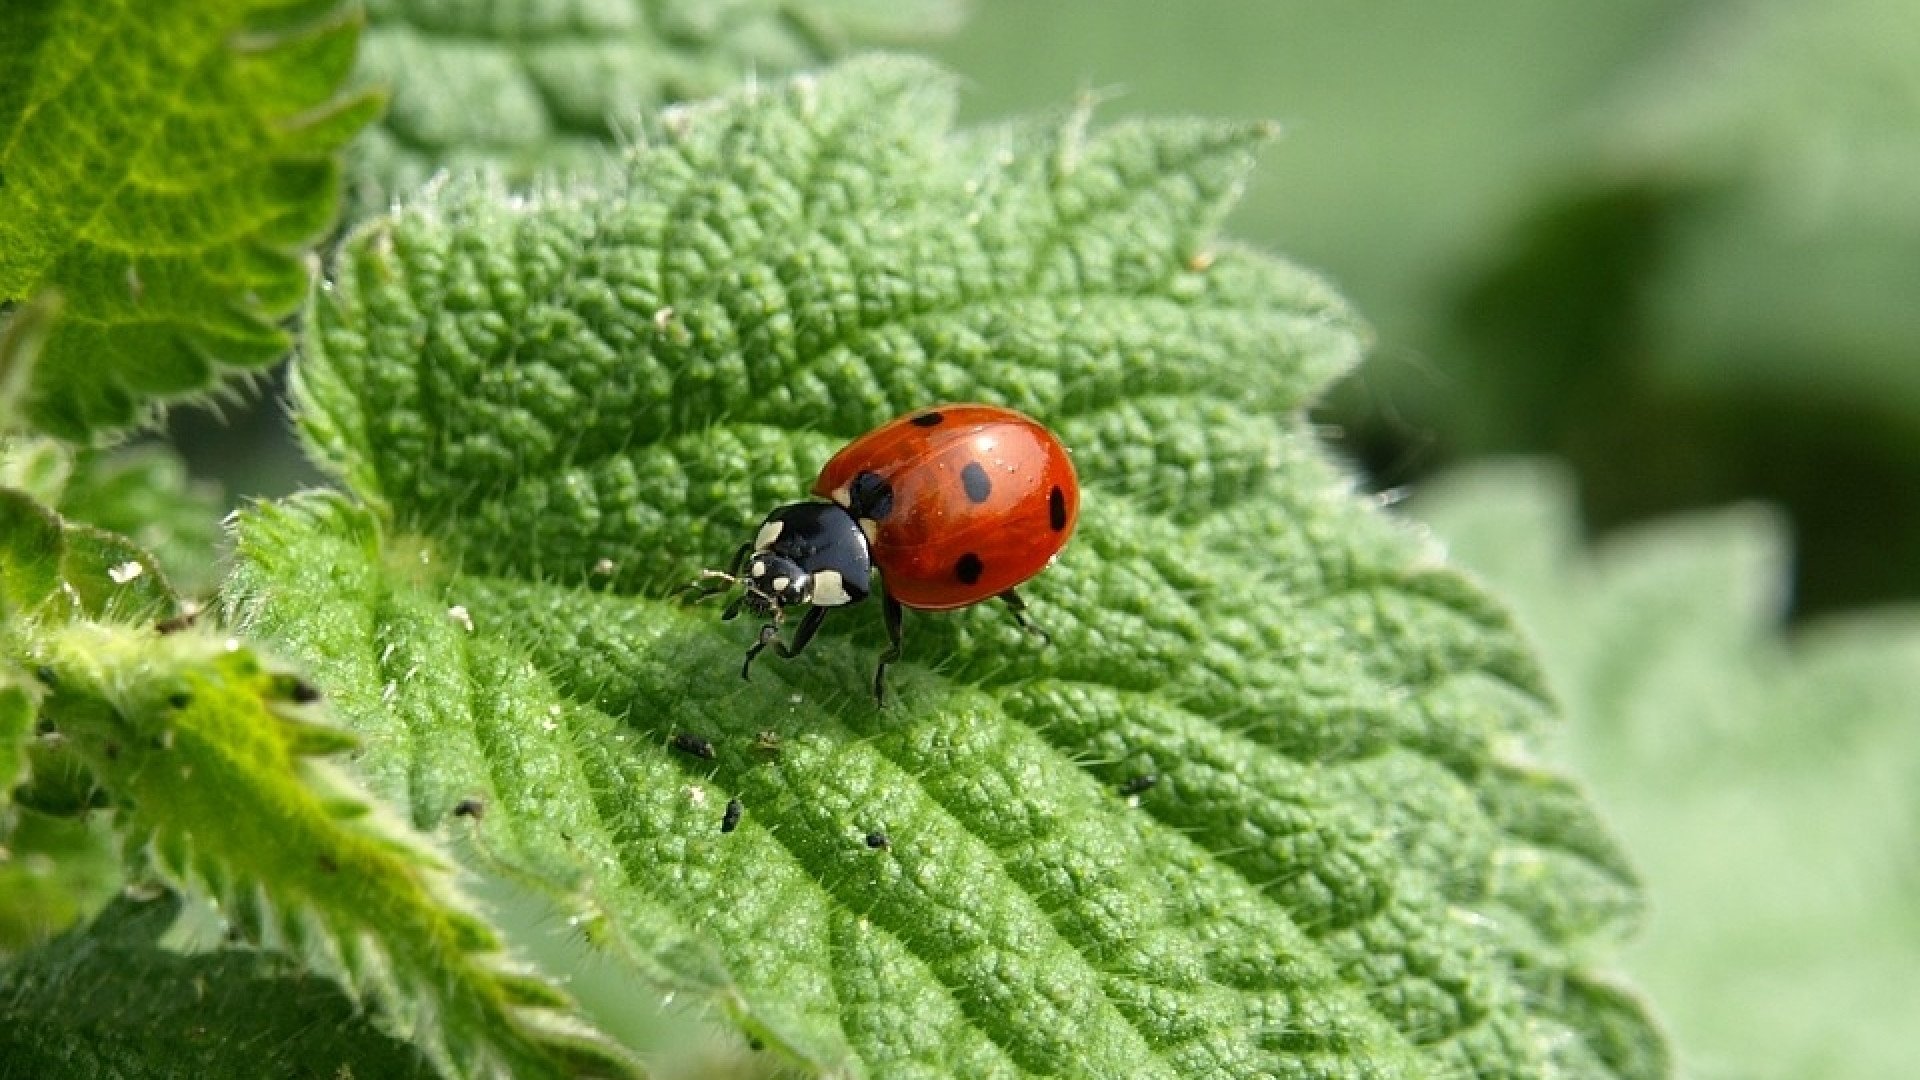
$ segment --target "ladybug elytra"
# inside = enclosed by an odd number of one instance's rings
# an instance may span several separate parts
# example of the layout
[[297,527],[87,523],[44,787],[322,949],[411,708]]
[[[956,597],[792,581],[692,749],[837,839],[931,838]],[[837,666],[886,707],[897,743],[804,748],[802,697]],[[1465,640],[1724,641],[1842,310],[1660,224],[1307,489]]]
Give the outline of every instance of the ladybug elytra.
[[[1037,422],[1013,410],[981,404],[951,404],[910,412],[854,440],[827,462],[811,489],[817,500],[782,505],[765,518],[752,541],[741,546],[726,572],[708,570],[689,587],[706,595],[738,585],[744,589],[723,611],[722,619],[734,619],[744,610],[766,619],[741,667],[745,679],[756,656],[771,645],[782,658],[795,657],[810,643],[828,613],[880,593],[888,643],[873,677],[875,698],[885,704],[885,669],[901,655],[903,609],[948,610],[999,597],[1022,628],[1031,628],[1016,588],[1043,570],[1067,542],[1077,521],[1079,493],[1072,465],[1059,439]],[[789,643],[779,639],[787,608],[808,607]]]

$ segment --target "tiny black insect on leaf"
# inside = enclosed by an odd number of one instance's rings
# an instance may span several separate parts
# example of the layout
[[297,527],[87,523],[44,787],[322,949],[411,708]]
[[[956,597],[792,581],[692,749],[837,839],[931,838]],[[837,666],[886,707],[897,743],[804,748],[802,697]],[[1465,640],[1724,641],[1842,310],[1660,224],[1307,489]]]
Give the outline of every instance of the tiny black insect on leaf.
[[715,753],[712,743],[703,736],[682,732],[674,735],[671,743],[674,749],[683,753],[706,760],[713,760]]

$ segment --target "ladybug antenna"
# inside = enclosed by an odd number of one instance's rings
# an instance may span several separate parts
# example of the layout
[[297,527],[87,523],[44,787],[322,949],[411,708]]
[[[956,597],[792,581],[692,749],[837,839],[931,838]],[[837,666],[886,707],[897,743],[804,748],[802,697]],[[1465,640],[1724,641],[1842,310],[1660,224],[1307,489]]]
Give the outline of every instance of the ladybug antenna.
[[732,574],[714,570],[703,570],[698,577],[693,580],[675,588],[669,596],[677,597],[693,593],[690,602],[697,603],[719,593],[726,592],[741,583],[743,579]]

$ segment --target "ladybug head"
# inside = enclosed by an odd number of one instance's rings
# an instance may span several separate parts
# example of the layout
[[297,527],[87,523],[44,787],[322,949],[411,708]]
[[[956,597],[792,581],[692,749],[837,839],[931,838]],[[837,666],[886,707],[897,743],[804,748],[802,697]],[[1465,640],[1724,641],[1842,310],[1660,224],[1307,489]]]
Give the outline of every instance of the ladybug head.
[[680,590],[704,597],[739,587],[741,591],[722,612],[722,620],[732,620],[745,611],[768,620],[764,633],[783,623],[786,608],[812,605],[811,620],[825,609],[857,602],[870,594],[872,570],[867,538],[860,525],[844,508],[830,502],[805,502],[779,507],[766,518],[752,542],[740,545],[727,571],[707,570]]
[[772,615],[783,607],[811,603],[813,588],[813,577],[788,557],[768,551],[756,551],[750,557],[744,577],[746,588],[742,598],[747,609],[759,616]]

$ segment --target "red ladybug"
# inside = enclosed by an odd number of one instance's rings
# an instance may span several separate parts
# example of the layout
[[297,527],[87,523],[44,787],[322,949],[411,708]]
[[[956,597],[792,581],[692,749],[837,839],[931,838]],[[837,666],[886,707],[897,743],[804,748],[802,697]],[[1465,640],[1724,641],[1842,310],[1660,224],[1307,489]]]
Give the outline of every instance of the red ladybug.
[[[1072,464],[1061,442],[1039,423],[1013,410],[981,404],[954,404],[916,410],[859,437],[830,459],[811,488],[822,500],[783,505],[767,516],[753,541],[741,546],[726,573],[709,570],[692,587],[708,593],[740,584],[745,589],[722,613],[729,620],[745,609],[767,619],[746,655],[741,675],[748,678],[753,659],[771,644],[782,658],[800,654],[830,610],[863,601],[874,589],[873,570],[878,568],[883,617],[890,643],[875,672],[874,694],[884,704],[884,671],[901,656],[902,609],[948,610],[999,597],[1024,629],[1029,627],[1016,588],[1046,567],[1072,536],[1080,496]],[[778,639],[786,607],[810,605],[789,643]]]

